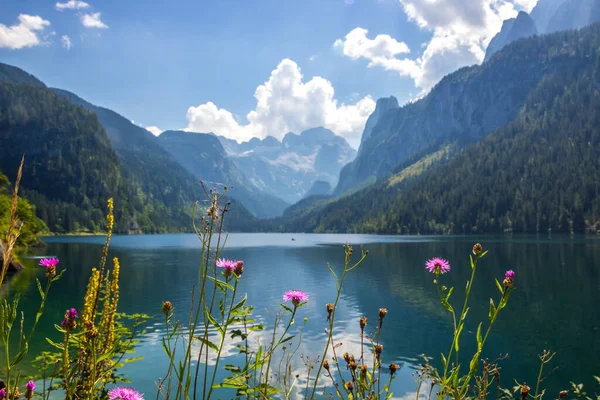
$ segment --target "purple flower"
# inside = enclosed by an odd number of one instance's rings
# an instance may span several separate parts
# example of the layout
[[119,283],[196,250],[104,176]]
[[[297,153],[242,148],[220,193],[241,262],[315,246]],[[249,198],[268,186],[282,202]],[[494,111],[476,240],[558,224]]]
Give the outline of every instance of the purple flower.
[[506,271],[505,276],[506,279],[514,279],[515,275],[515,272],[512,270],[508,270],[510,271]]
[[285,293],[283,297],[284,302],[285,301],[291,301],[294,306],[298,306],[301,302],[306,302],[308,299],[308,294],[303,291],[299,290],[290,290]]
[[65,313],[64,317],[65,319],[61,322],[61,326],[66,330],[69,331],[73,331],[76,327],[77,325],[76,320],[78,317],[78,313],[76,309],[74,308],[69,308]]
[[33,392],[35,389],[35,382],[32,380],[30,380],[26,385],[26,389],[31,392]]
[[441,273],[443,274],[450,271],[451,267],[447,260],[440,258],[436,257],[431,259],[426,262],[426,268],[429,272],[434,273]]
[[59,263],[59,259],[57,258],[51,257],[53,258],[47,258],[41,259],[39,265],[47,268],[50,267],[57,267],[55,266]]
[[109,400],[144,400],[144,396],[132,388],[122,387],[114,387],[109,393]]
[[225,268],[224,274],[227,276],[231,275],[231,274],[236,268],[238,264],[238,261],[226,259],[217,259],[216,266],[221,268]]
[[5,399],[6,397],[6,390],[4,389],[0,389],[0,400]]

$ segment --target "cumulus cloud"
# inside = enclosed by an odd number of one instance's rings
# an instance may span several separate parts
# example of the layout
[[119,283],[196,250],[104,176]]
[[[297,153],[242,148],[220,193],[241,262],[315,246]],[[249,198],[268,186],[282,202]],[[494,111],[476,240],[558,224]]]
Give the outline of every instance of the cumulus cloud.
[[69,36],[67,35],[63,35],[61,38],[61,42],[63,47],[68,50],[70,50],[72,47],[72,42]]
[[101,19],[101,15],[100,11],[95,13],[87,14],[82,15],[81,20],[82,23],[84,27],[91,28],[108,28],[108,24],[107,26]]
[[298,132],[318,126],[323,126],[346,138],[352,146],[357,146],[366,120],[375,108],[375,102],[371,97],[367,96],[352,104],[339,103],[334,97],[335,93],[331,82],[321,77],[314,77],[306,82],[297,63],[289,59],[283,59],[267,80],[255,90],[256,107],[246,115],[247,123],[240,123],[229,110],[218,108],[212,101],[188,109],[187,116],[188,122],[187,131],[210,132],[240,141],[246,141],[254,137],[263,138],[267,136],[273,136],[281,140],[287,132]]
[[64,3],[58,2],[55,4],[55,8],[60,11],[64,10],[65,9],[81,9],[88,8],[89,4],[83,1],[77,0],[70,0]]
[[358,27],[349,32],[345,37],[334,42],[334,46],[341,49],[344,55],[354,60],[363,58],[369,61],[368,67],[378,67],[397,72],[414,80],[415,86],[427,91],[445,75],[461,67],[482,62],[489,42],[500,29],[504,20],[515,17],[520,10],[530,11],[538,0],[403,0],[399,0],[408,18],[422,29],[432,32],[432,38],[425,45],[425,49],[419,57],[401,56],[410,52],[407,45],[388,35],[377,35],[371,40],[366,29]]
[[38,34],[51,24],[49,21],[45,20],[39,16],[34,16],[25,14],[21,14],[18,16],[19,24],[10,26],[0,24],[0,48],[20,49],[26,47],[31,47],[43,44],[38,35]]
[[147,126],[149,127],[144,128],[153,134],[153,135],[158,136],[164,131],[156,126]]

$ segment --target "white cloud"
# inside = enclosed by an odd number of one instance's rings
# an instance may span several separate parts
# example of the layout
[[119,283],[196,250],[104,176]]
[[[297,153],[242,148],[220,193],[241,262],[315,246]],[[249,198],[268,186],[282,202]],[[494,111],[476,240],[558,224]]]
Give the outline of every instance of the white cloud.
[[352,146],[357,146],[366,120],[375,108],[375,102],[369,95],[353,104],[339,103],[334,97],[334,89],[331,82],[321,77],[314,77],[305,83],[299,66],[291,59],[283,59],[265,83],[257,87],[254,96],[257,102],[255,109],[249,112],[246,117],[249,122],[245,125],[238,122],[230,111],[218,108],[212,101],[188,109],[187,115],[188,123],[187,130],[199,132],[210,132],[240,141],[246,141],[254,137],[273,136],[280,139],[288,132],[300,132],[306,129],[321,126],[327,127],[337,134],[346,138]]
[[144,128],[153,134],[153,135],[158,136],[164,131],[162,130],[156,126],[147,126],[149,127]]
[[72,42],[69,36],[67,35],[63,35],[61,38],[62,45],[65,49],[70,50],[72,47]]
[[95,12],[97,13],[85,14],[81,17],[81,21],[83,25],[84,26],[88,28],[108,28],[108,24],[107,26],[101,19],[101,13],[99,12]]
[[88,8],[89,4],[83,1],[77,0],[70,0],[68,1],[63,3],[57,2],[55,6],[57,10],[61,11],[65,9],[81,9]]
[[388,35],[379,35],[369,40],[367,30],[359,27],[352,30],[342,39],[335,40],[334,47],[341,49],[344,55],[354,60],[363,58],[369,61],[368,67],[378,67],[397,72],[414,80],[415,86],[427,91],[445,75],[461,67],[482,62],[488,43],[501,28],[503,20],[515,17],[520,10],[530,11],[538,1],[536,0],[399,0],[409,20],[417,24],[420,28],[432,32],[432,38],[425,45],[425,49],[419,57],[400,57],[401,54],[410,53],[407,45]]
[[39,16],[33,16],[25,14],[21,14],[18,16],[19,24],[17,25],[7,26],[0,23],[0,48],[4,47],[12,49],[17,49],[36,46],[42,44],[42,42],[38,36],[37,31],[43,31],[46,27],[50,25],[50,21],[45,20]]

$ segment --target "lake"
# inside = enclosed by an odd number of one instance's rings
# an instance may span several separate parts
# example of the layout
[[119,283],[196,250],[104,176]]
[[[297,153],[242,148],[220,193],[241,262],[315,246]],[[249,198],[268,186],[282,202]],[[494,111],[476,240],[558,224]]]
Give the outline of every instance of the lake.
[[[327,326],[325,304],[335,300],[335,282],[326,265],[340,267],[343,261],[342,244],[347,241],[357,247],[362,244],[370,252],[364,263],[348,275],[336,316],[336,342],[344,343],[340,351],[358,352],[359,316],[368,316],[367,332],[374,329],[380,307],[388,309],[381,338],[385,365],[393,361],[402,366],[393,385],[395,399],[415,392],[412,374],[422,354],[430,355],[438,366],[440,353],[447,353],[451,341],[452,323],[447,312],[440,306],[431,274],[424,269],[424,262],[435,255],[448,259],[453,270],[442,277],[442,284],[456,287],[452,302],[461,309],[465,284],[470,274],[469,255],[476,240],[491,252],[481,262],[472,294],[469,322],[462,336],[462,350],[471,352],[476,344],[474,331],[481,320],[486,327],[490,297],[498,298],[494,277],[501,281],[507,269],[516,271],[515,289],[508,305],[500,315],[484,352],[484,358],[494,359],[507,353],[509,357],[501,362],[501,379],[505,387],[514,387],[514,378],[534,386],[539,368],[538,354],[545,349],[557,351],[554,361],[545,370],[552,374],[544,381],[551,397],[556,397],[557,391],[568,388],[570,381],[584,382],[590,393],[594,391],[592,375],[600,375],[600,237],[543,235],[521,236],[517,235],[473,237],[339,235],[317,234],[230,234],[224,257],[244,260],[245,271],[238,290],[248,295],[248,301],[270,326],[263,309],[275,311],[283,293],[290,289],[302,289],[310,294],[309,304],[298,311],[296,333],[307,316],[303,343],[298,352],[313,359],[322,352],[326,337],[324,331]],[[156,394],[155,381],[165,373],[167,362],[160,341],[163,331],[161,301],[170,300],[175,307],[181,320],[186,320],[192,286],[196,281],[200,247],[194,235],[154,235],[150,236],[113,236],[109,258],[120,257],[121,269],[119,310],[128,313],[140,312],[154,316],[136,353],[145,359],[125,367],[133,386],[151,398]],[[31,353],[47,348],[41,337],[47,336],[61,340],[52,325],[61,321],[66,307],[80,308],[91,268],[97,264],[102,250],[103,237],[47,237],[48,246],[29,255],[59,257],[67,274],[53,287]],[[33,276],[44,281],[42,269],[30,269],[12,281],[13,288],[22,292],[22,307],[28,316],[34,316],[39,297]],[[25,258],[26,265],[33,268],[38,260]],[[301,375],[304,371],[301,361],[298,366]]]

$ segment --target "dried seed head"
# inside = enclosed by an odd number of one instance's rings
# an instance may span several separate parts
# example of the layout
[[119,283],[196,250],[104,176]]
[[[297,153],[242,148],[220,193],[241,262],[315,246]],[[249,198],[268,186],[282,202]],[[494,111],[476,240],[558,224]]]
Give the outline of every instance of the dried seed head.
[[351,381],[349,381],[345,383],[345,387],[348,392],[352,392],[354,387],[353,382]]
[[330,367],[328,361],[329,360],[324,360],[323,363],[323,368],[328,371],[329,371]]
[[361,330],[362,331],[363,331],[367,323],[367,318],[365,316],[361,316],[363,317],[360,317],[359,322]]
[[349,369],[352,371],[356,371],[357,367],[358,369],[358,364],[353,360],[351,360],[348,365]]
[[346,353],[343,353],[343,359],[347,362],[345,363],[349,363],[351,359],[350,360],[350,356],[348,352],[344,352]]
[[392,377],[393,377],[396,371],[400,368],[398,364],[394,363],[391,363],[389,366],[389,370]]
[[521,385],[521,393],[522,399],[527,399],[529,393],[530,387],[525,384]]
[[568,390],[561,390],[559,394],[559,398],[561,399],[565,398],[568,394]]
[[360,369],[362,374],[365,375],[366,375],[366,374],[368,370],[368,366],[364,363],[360,365]]
[[483,249],[481,244],[479,243],[478,243],[473,246],[473,253],[476,255],[482,253]]
[[380,308],[379,311],[379,316],[380,320],[383,320],[384,318],[388,312],[386,308]]
[[383,349],[383,346],[380,344],[379,344],[375,346],[375,351],[377,358],[378,359],[379,359]]
[[167,315],[172,311],[173,307],[172,303],[169,301],[165,301],[162,305],[162,310],[163,314]]

